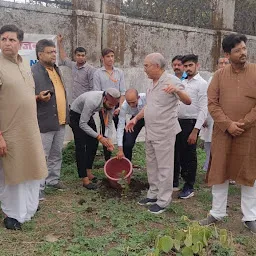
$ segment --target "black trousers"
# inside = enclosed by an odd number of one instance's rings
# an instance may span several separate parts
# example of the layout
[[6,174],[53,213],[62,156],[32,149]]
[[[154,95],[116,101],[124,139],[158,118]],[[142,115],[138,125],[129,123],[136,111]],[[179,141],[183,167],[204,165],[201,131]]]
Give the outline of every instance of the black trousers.
[[[79,127],[80,116],[81,115],[71,110],[70,113],[70,126],[72,129],[74,135],[75,147],[76,160],[78,173],[79,177],[82,178],[87,177],[87,169],[92,169],[92,167],[96,153],[98,145],[98,140],[88,135]],[[88,123],[89,126],[95,131],[96,131],[96,126],[93,117],[91,117]]]
[[185,182],[184,189],[188,188],[193,189],[196,177],[197,165],[197,152],[196,150],[197,144],[189,145],[187,141],[189,136],[194,128],[196,121],[195,119],[178,119],[182,130],[176,137],[175,149],[174,170],[174,179],[173,183],[174,187],[179,187],[179,180],[180,172],[181,170],[181,175]]
[[[105,124],[102,112],[100,110],[99,115],[101,123],[101,127],[102,135],[106,134],[105,133]],[[109,160],[111,158],[111,154],[112,154],[110,150],[109,152],[105,146],[103,146],[103,149],[105,161]],[[119,119],[117,114],[116,116],[113,116],[113,119],[116,130],[117,128]]]
[[[132,158],[132,151],[136,141],[136,139],[139,133],[145,124],[144,119],[140,119],[136,124],[134,127],[134,131],[132,132],[128,132],[124,131],[123,144],[123,149],[125,157],[128,158],[131,162]],[[132,116],[131,120],[133,118]]]

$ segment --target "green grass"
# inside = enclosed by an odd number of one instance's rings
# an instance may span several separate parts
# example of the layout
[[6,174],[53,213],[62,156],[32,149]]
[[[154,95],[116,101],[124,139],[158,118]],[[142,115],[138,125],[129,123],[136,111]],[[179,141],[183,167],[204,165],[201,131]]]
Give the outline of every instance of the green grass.
[[[173,230],[180,228],[186,228],[186,223],[181,220],[181,216],[186,215],[192,220],[197,220],[206,216],[211,206],[211,191],[204,183],[204,174],[202,167],[205,156],[204,152],[199,146],[198,151],[198,170],[195,197],[188,200],[178,200],[177,193],[173,193],[173,201],[165,213],[155,216],[148,212],[146,207],[137,206],[137,201],[146,195],[146,186],[147,180],[145,158],[145,148],[144,143],[137,143],[134,150],[133,163],[139,167],[134,170],[133,181],[136,186],[130,188],[126,196],[122,196],[120,192],[106,186],[105,176],[102,167],[104,163],[102,153],[102,148],[99,149],[94,165],[94,174],[103,181],[98,191],[89,191],[83,188],[77,175],[73,143],[69,143],[63,152],[62,179],[68,187],[67,191],[46,190],[47,200],[41,204],[41,208],[32,221],[24,224],[22,232],[13,232],[0,228],[0,256],[23,255],[32,256],[36,255],[59,256],[145,256],[149,254],[154,246],[156,237],[162,234],[172,234]],[[256,255],[255,238],[245,229],[240,224],[241,215],[239,209],[240,203],[238,195],[239,187],[233,185],[230,189],[230,198],[233,202],[229,210],[232,217],[217,225],[221,228],[226,228],[232,232],[237,247],[238,255]],[[231,250],[214,245],[213,249],[218,251],[218,255],[233,255]]]

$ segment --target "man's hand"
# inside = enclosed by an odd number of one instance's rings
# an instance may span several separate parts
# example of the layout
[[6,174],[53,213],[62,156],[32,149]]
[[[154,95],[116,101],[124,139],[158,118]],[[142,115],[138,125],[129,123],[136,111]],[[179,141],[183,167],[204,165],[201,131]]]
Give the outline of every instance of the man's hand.
[[134,126],[135,126],[137,122],[137,118],[135,117],[129,121],[125,128],[126,132],[133,132],[134,130]]
[[48,92],[46,91],[41,91],[38,96],[38,100],[40,101],[47,102],[50,100],[51,96],[50,91],[47,91],[50,93],[46,94]]
[[194,128],[190,135],[189,136],[187,141],[189,145],[196,144],[198,133],[198,129]]
[[6,156],[7,152],[7,146],[5,141],[2,135],[0,135],[0,157],[2,157]]
[[118,150],[117,156],[116,154],[117,159],[121,159],[125,157],[124,155],[123,148],[121,147],[119,147]]
[[64,37],[60,34],[58,35],[57,36],[57,41],[58,43],[62,43]]
[[99,137],[99,142],[103,144],[102,145],[106,147],[108,151],[112,151],[114,150],[114,146],[113,144],[109,138],[101,137],[100,139]]
[[164,91],[169,94],[174,93],[176,93],[180,90],[175,86],[170,84],[170,86],[169,84],[166,88],[162,89]]
[[115,110],[113,114],[114,116],[118,115],[120,111],[120,107],[116,109]]
[[244,132],[244,129],[240,128],[240,127],[244,125],[244,123],[236,122],[232,122],[230,126],[229,126],[227,130],[231,135],[235,137],[235,136],[239,136],[240,135]]

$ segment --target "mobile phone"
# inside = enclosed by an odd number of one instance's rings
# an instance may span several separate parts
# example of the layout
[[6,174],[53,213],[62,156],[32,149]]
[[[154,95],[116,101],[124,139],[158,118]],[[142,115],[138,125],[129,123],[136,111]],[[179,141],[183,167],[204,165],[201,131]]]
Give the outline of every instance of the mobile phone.
[[49,90],[47,91],[43,94],[43,96],[47,96],[50,92],[51,97],[53,94],[53,92]]

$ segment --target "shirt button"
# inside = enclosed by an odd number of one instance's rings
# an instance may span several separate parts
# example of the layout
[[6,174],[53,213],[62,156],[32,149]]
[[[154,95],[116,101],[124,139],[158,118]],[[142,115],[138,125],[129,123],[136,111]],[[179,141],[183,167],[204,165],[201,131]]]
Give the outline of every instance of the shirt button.
[[54,104],[53,107],[56,107]]
[[57,116],[55,113],[54,116]]

